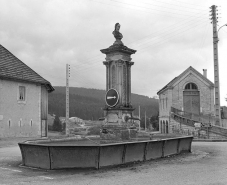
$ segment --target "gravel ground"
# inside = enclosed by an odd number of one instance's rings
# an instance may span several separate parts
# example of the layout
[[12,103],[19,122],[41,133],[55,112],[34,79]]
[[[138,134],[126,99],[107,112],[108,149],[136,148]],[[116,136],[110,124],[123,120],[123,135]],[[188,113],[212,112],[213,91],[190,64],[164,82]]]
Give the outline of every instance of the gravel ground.
[[129,164],[127,165],[97,170],[90,169],[82,170],[75,169],[69,170],[60,170],[50,171],[20,167],[21,159],[21,154],[18,146],[9,146],[0,148],[0,185],[8,184],[13,185],[28,184],[41,185],[39,184],[50,185],[54,184],[57,185],[115,185],[144,185],[148,184],[157,185],[227,185],[227,162],[226,158],[227,154],[227,142],[192,142],[192,153],[183,154],[140,163]]
[[[26,184],[38,185],[42,184],[46,185],[50,185],[54,184],[59,185],[119,185],[144,185],[148,184],[157,185],[227,185],[227,162],[226,158],[227,154],[227,142],[192,142],[192,153],[188,153],[155,160],[138,163],[129,164],[121,166],[96,170],[92,169],[80,170],[76,169],[66,170],[59,170],[51,171],[27,168],[20,166],[21,162],[21,154],[17,143],[36,138],[0,138],[0,185],[10,184],[15,185]],[[59,137],[53,134],[51,138]]]

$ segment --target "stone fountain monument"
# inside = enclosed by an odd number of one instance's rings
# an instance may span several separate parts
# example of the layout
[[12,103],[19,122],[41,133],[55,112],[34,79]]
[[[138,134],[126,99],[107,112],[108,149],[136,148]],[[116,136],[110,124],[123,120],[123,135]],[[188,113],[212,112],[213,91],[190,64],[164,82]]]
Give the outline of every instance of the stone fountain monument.
[[166,139],[152,140],[145,138],[139,140],[137,136],[137,130],[133,123],[134,118],[133,115],[134,108],[131,104],[131,67],[133,63],[131,60],[131,54],[134,54],[136,51],[125,46],[124,45],[121,40],[123,37],[119,30],[121,25],[117,23],[113,32],[114,36],[116,40],[113,45],[106,49],[101,50],[102,53],[106,54],[106,60],[103,65],[106,65],[106,106],[104,107],[105,119],[100,132],[100,143],[96,140],[92,140],[88,138],[82,138],[80,139],[76,137],[49,139],[41,139],[31,140],[20,143],[18,143],[22,154],[22,165],[30,167],[51,170],[71,168],[94,168],[98,169],[104,167],[154,159],[178,154],[182,152],[191,152],[191,145],[193,137],[189,136],[170,138]]
[[137,137],[137,130],[134,124],[133,112],[135,110],[131,104],[131,67],[134,63],[131,58],[131,54],[135,54],[136,50],[131,49],[124,45],[122,41],[123,35],[119,32],[120,28],[120,24],[116,22],[113,34],[116,40],[109,48],[100,50],[102,53],[106,54],[106,59],[103,63],[106,67],[106,98],[105,96],[106,104],[103,110],[104,110],[105,119],[101,131],[100,136],[102,141],[108,141],[106,142],[115,141],[123,141],[132,139]]

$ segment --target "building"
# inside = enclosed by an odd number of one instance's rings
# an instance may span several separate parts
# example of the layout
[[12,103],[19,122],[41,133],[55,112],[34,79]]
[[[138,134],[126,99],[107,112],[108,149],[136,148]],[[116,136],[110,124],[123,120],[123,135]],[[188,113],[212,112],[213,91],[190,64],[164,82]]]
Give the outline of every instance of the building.
[[227,107],[225,106],[221,106],[221,126],[227,128]]
[[205,69],[203,75],[196,70],[191,66],[182,73],[176,77],[172,80],[160,90],[158,91],[159,101],[159,130],[163,133],[172,133],[173,131],[181,128],[182,124],[178,121],[172,117],[172,112],[178,112],[179,115],[184,113],[184,117],[188,116],[194,116],[193,121],[196,116],[199,116],[199,119],[206,118],[210,120],[214,118],[214,84],[207,78]]
[[17,137],[36,136],[47,136],[47,124],[48,102],[48,93],[52,92],[54,89],[50,83],[21,61],[5,48],[0,44],[0,137]]

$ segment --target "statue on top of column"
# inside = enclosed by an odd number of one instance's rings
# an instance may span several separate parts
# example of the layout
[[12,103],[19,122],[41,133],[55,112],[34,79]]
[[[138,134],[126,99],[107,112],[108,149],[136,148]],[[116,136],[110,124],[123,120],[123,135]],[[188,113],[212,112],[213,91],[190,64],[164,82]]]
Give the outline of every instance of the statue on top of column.
[[116,39],[115,43],[113,44],[123,44],[121,40],[123,37],[123,35],[119,32],[120,28],[120,24],[118,23],[116,23],[115,26],[115,28],[113,32],[112,32],[114,36]]

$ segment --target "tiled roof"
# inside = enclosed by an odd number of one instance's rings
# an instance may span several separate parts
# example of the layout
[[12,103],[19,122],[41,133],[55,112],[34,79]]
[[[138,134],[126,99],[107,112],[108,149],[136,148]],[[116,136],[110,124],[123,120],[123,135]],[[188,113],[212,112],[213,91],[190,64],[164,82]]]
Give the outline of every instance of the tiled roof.
[[32,83],[36,83],[44,85],[47,87],[48,91],[53,91],[54,89],[49,81],[46,80],[29,67],[16,57],[10,52],[0,44],[0,79],[6,79],[19,81],[23,81]]

